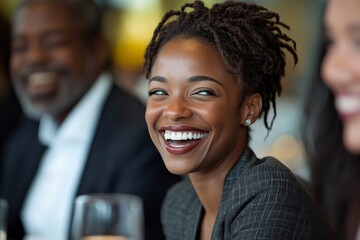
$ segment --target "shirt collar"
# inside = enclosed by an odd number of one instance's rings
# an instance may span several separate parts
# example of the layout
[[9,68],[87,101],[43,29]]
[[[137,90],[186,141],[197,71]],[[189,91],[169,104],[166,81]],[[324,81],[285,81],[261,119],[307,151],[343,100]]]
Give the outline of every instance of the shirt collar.
[[109,73],[102,73],[89,90],[72,110],[59,127],[50,115],[45,115],[40,119],[40,123],[38,136],[39,140],[42,144],[47,146],[52,144],[54,140],[58,138],[79,141],[85,141],[91,138],[93,133],[103,105],[111,87],[111,78]]

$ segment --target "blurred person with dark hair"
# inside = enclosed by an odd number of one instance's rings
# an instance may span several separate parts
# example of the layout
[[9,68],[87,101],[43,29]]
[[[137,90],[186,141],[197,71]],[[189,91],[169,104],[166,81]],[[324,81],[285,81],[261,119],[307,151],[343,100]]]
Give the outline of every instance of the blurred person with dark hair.
[[75,196],[92,193],[126,193],[138,195],[143,200],[145,212],[145,239],[163,239],[159,214],[162,201],[166,190],[180,178],[167,172],[160,157],[149,138],[144,119],[145,108],[142,103],[117,87],[109,70],[109,59],[107,43],[101,32],[102,19],[101,10],[93,0],[24,0],[19,5],[13,18],[11,68],[12,81],[23,110],[27,117],[19,123],[2,147],[0,182],[0,196],[9,201],[8,230],[8,239],[22,239],[25,235],[30,238],[55,240],[68,238]]
[[324,25],[321,51],[315,75],[310,85],[306,104],[303,124],[304,134],[304,141],[311,169],[311,180],[314,192],[321,207],[325,210],[336,233],[336,239],[360,240],[360,43],[360,2],[356,0],[327,0],[323,18]]

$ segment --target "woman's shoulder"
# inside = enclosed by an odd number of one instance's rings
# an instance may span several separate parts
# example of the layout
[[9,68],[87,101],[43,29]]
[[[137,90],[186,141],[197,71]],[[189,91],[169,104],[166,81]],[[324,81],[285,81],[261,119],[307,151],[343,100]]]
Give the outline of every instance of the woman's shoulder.
[[[299,239],[314,239],[313,236],[325,236],[329,228],[322,214],[316,205],[310,193],[296,176],[285,166],[278,160],[272,157],[267,157],[260,159],[254,158],[253,162],[239,174],[237,179],[230,188],[228,195],[223,200],[223,215],[225,219],[237,219],[231,224],[233,229],[251,229],[257,232],[260,228],[264,235],[273,234],[280,236],[299,236]],[[255,225],[254,219],[258,219]],[[267,220],[272,218],[272,222]],[[273,229],[277,229],[276,234]],[[250,237],[252,233],[248,231]],[[239,230],[241,234],[245,233]]]
[[284,178],[288,178],[295,179],[295,176],[293,172],[280,161],[276,158],[271,156],[266,156],[266,157],[259,159],[259,164],[253,167],[249,173],[250,174],[264,174],[263,178],[264,177],[271,178],[269,179],[276,178],[280,178],[278,177]]
[[253,153],[249,155],[251,159],[247,161],[246,166],[241,168],[233,169],[239,173],[230,173],[233,177],[232,183],[225,182],[225,187],[228,187],[228,193],[224,201],[230,204],[237,201],[237,206],[242,207],[248,207],[253,205],[271,208],[277,206],[282,209],[291,209],[295,211],[302,209],[303,213],[313,212],[316,208],[314,199],[310,191],[301,179],[292,172],[287,167],[274,157],[266,157],[259,159]]
[[274,157],[269,156],[259,159],[250,148],[245,148],[237,163],[229,173],[225,182],[225,188],[230,188],[235,190],[240,187],[242,191],[246,190],[246,192],[257,192],[262,193],[272,191],[280,188],[284,190],[292,191],[296,189],[304,187],[299,178],[290,171],[287,167]]
[[234,188],[241,188],[242,190],[246,190],[245,192],[253,194],[270,194],[275,195],[272,197],[277,197],[283,198],[287,196],[292,198],[296,196],[302,197],[311,198],[310,192],[307,189],[302,180],[277,159],[273,157],[265,157],[261,159],[257,159],[257,163],[243,171],[235,183]]

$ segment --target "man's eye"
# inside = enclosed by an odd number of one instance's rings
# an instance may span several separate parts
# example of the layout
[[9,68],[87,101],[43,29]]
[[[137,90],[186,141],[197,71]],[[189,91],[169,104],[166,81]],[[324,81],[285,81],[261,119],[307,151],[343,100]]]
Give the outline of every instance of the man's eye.
[[151,90],[148,92],[149,96],[156,95],[167,95],[167,93],[163,90],[155,89],[157,90]]
[[48,48],[54,48],[61,47],[67,45],[69,41],[65,37],[57,36],[50,36],[52,37],[48,37],[44,42],[44,45]]
[[13,52],[18,53],[23,52],[27,50],[27,44],[26,44],[22,42],[17,42],[15,40],[11,47]]

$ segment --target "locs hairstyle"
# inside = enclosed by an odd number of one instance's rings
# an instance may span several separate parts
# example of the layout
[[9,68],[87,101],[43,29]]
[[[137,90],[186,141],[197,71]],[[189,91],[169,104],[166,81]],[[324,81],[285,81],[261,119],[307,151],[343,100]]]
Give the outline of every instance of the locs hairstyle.
[[67,7],[69,11],[69,15],[74,18],[74,24],[76,23],[80,24],[81,33],[86,40],[91,40],[101,35],[102,27],[102,10],[94,0],[22,0],[16,9],[16,13],[24,7],[30,4],[40,2],[54,4],[62,4]]
[[[281,78],[284,74],[285,62],[285,56],[282,49],[288,50],[292,55],[296,64],[298,59],[296,52],[296,43],[281,31],[280,27],[290,28],[279,20],[279,15],[255,4],[229,1],[222,3],[213,5],[211,9],[207,8],[202,1],[197,1],[183,5],[180,11],[171,10],[167,12],[155,30],[151,41],[146,49],[144,69],[147,78],[149,78],[151,70],[157,54],[163,45],[175,38],[197,38],[204,41],[216,48],[219,53],[226,68],[236,76],[238,82],[244,85],[244,95],[256,93],[262,94],[263,102],[263,108],[261,113],[265,113],[264,120],[265,127],[270,130],[276,115],[276,95],[281,93],[281,86],[280,82]],[[274,114],[270,124],[268,122],[268,114],[272,103]],[[192,12],[187,10],[192,8]]]

